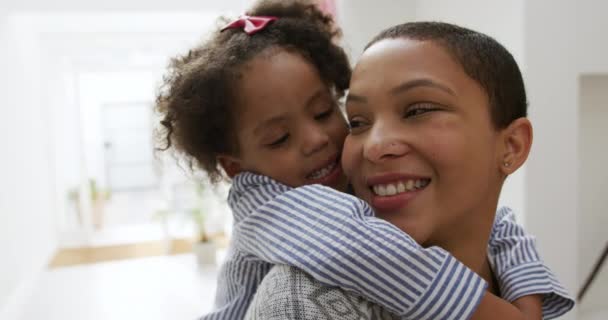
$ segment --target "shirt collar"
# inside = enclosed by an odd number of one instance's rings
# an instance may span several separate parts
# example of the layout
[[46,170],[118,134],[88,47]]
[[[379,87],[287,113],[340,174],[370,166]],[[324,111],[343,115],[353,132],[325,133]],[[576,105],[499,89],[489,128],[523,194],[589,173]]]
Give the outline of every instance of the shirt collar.
[[269,177],[249,172],[242,172],[233,178],[232,185],[228,197],[228,203],[232,210],[234,218],[234,223],[236,224],[256,210],[273,199],[277,196],[291,190],[292,188],[277,181]]

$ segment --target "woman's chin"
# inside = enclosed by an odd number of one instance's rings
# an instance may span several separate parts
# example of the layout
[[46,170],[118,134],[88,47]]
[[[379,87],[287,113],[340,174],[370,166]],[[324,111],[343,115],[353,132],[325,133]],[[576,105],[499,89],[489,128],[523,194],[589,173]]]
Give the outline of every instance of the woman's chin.
[[391,214],[378,214],[377,216],[391,223],[414,239],[417,243],[423,246],[429,242],[429,228],[427,227],[428,223],[425,223],[421,217],[413,217],[403,213],[396,212]]

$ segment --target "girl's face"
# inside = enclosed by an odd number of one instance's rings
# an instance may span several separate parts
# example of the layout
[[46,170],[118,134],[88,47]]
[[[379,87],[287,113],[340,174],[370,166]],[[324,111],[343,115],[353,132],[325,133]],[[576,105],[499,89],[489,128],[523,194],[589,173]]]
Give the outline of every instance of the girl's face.
[[453,237],[464,237],[481,225],[491,224],[497,201],[502,181],[498,148],[499,133],[492,126],[488,97],[478,83],[466,75],[461,66],[440,46],[430,41],[424,42],[405,39],[386,39],[375,44],[364,52],[353,73],[346,108],[351,131],[345,142],[343,154],[343,167],[350,179],[356,194],[372,205],[379,217],[386,219],[411,235],[419,244],[449,246]]
[[340,160],[344,140],[348,132],[347,125],[329,88],[322,80],[314,66],[296,53],[278,49],[269,49],[253,59],[244,66],[236,90],[240,93],[237,100],[237,134],[239,154],[223,162],[225,168],[233,173],[241,171],[250,171],[267,176],[292,187],[318,183],[340,190],[346,190],[347,180],[341,167]]

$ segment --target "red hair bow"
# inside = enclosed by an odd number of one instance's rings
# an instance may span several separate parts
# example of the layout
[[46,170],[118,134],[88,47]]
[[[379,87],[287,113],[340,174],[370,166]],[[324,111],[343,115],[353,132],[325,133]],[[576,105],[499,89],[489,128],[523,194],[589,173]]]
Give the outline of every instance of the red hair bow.
[[277,17],[265,16],[251,16],[243,15],[236,20],[230,23],[221,29],[221,31],[232,28],[242,28],[249,35],[253,34],[264,29],[267,25],[269,23],[273,21],[278,19]]

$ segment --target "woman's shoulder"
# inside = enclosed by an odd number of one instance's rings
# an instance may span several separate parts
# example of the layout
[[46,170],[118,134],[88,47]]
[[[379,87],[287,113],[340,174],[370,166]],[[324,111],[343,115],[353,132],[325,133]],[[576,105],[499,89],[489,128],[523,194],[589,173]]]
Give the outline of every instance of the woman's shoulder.
[[291,266],[277,265],[265,277],[258,289],[250,305],[245,319],[251,320],[260,319],[380,319],[398,319],[378,306],[366,300],[355,294],[336,287],[325,286],[300,269]]

